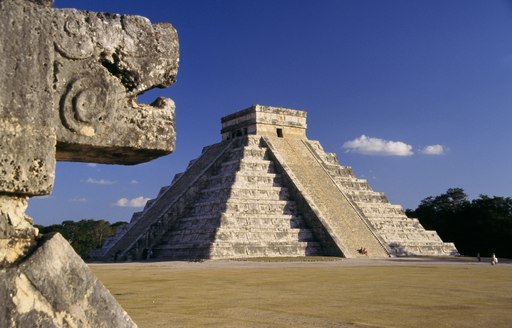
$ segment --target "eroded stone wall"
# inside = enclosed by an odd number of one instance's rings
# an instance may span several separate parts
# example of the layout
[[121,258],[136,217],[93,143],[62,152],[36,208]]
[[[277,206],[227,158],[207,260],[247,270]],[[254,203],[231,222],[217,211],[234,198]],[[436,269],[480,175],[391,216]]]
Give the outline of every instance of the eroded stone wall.
[[149,105],[137,104],[136,99],[138,94],[155,87],[165,87],[175,82],[179,55],[177,32],[169,23],[153,24],[144,17],[88,12],[71,9],[51,9],[51,0],[0,0],[0,116],[0,305],[0,327],[136,327],[133,323],[62,237],[42,238],[25,212],[28,196],[49,194],[53,188],[56,160],[122,164],[134,164],[144,162],[173,151],[175,146],[174,103],[171,99],[159,98]]

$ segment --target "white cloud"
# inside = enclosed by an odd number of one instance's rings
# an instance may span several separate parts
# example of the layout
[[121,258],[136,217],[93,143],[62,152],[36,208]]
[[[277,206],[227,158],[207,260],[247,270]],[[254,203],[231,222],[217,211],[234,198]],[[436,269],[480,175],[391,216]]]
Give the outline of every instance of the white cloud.
[[400,141],[392,141],[376,138],[369,137],[365,135],[361,135],[360,137],[350,141],[345,142],[342,147],[348,151],[346,152],[351,152],[369,155],[392,156],[410,156],[414,154],[412,150],[412,146]]
[[78,202],[83,203],[89,201],[84,197],[78,197],[76,198],[70,199],[70,202]]
[[114,206],[123,207],[143,207],[150,198],[142,197],[144,196],[140,196],[132,199],[122,198],[118,200],[113,204]]
[[98,165],[95,163],[88,163],[87,166],[91,167],[95,167]]
[[427,146],[420,150],[421,153],[427,155],[441,155],[445,153],[445,148],[441,145],[437,144],[435,145],[431,145]]
[[87,183],[91,184],[108,185],[115,184],[116,182],[117,181],[113,181],[104,179],[99,179],[99,180],[92,178],[88,178],[87,180],[83,180],[81,181]]
[[54,197],[51,195],[44,195],[42,196],[35,196],[30,199],[50,199]]
[[132,180],[131,179],[130,184],[137,184],[140,183],[136,180]]

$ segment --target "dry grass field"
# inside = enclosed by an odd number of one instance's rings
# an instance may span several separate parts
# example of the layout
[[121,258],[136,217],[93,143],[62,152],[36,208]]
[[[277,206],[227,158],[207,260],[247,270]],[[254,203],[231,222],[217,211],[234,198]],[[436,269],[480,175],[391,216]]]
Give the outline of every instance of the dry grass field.
[[140,328],[167,327],[416,327],[512,327],[512,264],[500,264],[492,267],[488,262],[463,261],[432,261],[427,259],[407,260],[343,260],[261,262],[255,261],[211,261],[199,263],[173,262],[118,264],[90,264],[92,269],[130,315]]

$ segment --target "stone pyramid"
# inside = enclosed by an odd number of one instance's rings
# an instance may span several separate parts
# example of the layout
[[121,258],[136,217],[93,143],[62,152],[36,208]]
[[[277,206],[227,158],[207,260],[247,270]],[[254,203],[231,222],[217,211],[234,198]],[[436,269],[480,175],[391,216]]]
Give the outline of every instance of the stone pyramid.
[[356,178],[350,167],[340,165],[334,153],[325,153],[319,142],[306,138],[306,112],[288,109],[256,105],[222,118],[222,141],[204,148],[201,155],[190,163],[186,171],[176,175],[171,185],[161,188],[157,198],[149,201],[142,212],[135,213],[127,226],[92,255],[95,259],[106,261],[139,260],[188,260],[257,257],[311,256],[315,255],[378,258],[392,256],[431,255],[457,255],[457,250],[452,243],[444,243],[435,231],[426,231],[416,219],[407,218],[400,206],[390,204],[383,193],[373,191],[365,180]]

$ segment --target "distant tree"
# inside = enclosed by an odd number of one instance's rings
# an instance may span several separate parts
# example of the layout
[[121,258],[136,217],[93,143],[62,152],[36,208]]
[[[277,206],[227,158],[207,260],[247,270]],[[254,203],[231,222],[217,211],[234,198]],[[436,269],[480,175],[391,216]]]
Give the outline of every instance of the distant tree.
[[475,255],[479,253],[483,256],[490,256],[493,252],[502,257],[512,257],[512,199],[508,197],[490,197],[486,195],[480,195],[478,199],[469,201],[462,188],[451,188],[444,194],[435,197],[429,196],[422,201],[416,210],[407,210],[406,214],[410,217],[417,217],[426,229],[436,230],[443,240],[454,242],[460,253],[464,255]]
[[472,233],[473,243],[468,246],[468,249],[473,252],[477,252],[481,249],[490,254],[494,252],[499,256],[512,258],[512,198],[508,197],[490,197],[486,195],[481,195],[478,199],[473,200],[471,204],[471,211],[468,211],[467,216],[472,223],[473,228]]
[[60,232],[68,241],[74,249],[82,258],[87,259],[90,251],[101,246],[106,238],[115,234],[120,227],[126,224],[126,222],[117,222],[112,224],[104,220],[90,220],[73,221],[69,220],[64,221],[60,224],[51,225],[46,227],[42,226],[37,226],[42,234],[53,232]]
[[430,196],[422,200],[416,210],[409,214],[411,214],[419,219],[423,226],[427,229],[436,229],[442,238],[446,235],[450,236],[454,233],[453,229],[457,226],[458,221],[460,221],[460,215],[470,203],[463,189],[459,188],[450,188],[446,193],[435,197]]

